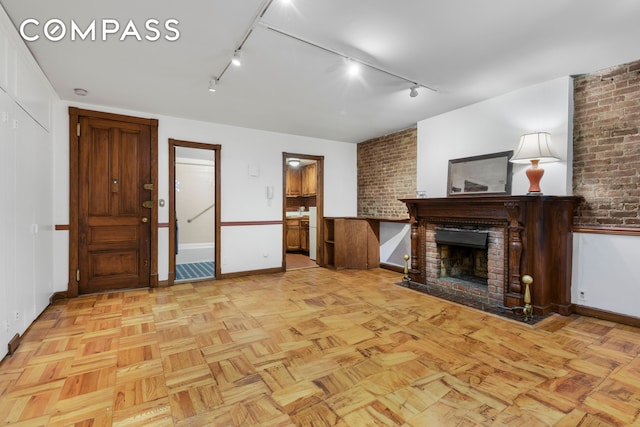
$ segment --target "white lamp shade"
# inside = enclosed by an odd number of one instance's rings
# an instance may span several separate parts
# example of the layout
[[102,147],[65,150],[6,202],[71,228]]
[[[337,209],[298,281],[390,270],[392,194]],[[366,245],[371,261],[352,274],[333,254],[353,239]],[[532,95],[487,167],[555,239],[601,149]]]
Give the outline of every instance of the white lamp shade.
[[551,149],[551,137],[549,133],[545,132],[538,132],[521,135],[520,142],[510,162],[517,163],[530,163],[531,160],[538,160],[542,163],[547,162],[551,162],[560,160],[553,152]]

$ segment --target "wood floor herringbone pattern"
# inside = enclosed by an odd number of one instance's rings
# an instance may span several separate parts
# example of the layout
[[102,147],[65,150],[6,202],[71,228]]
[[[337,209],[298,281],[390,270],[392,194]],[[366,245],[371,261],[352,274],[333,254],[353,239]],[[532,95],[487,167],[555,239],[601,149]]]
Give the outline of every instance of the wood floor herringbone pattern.
[[312,426],[609,426],[640,425],[640,329],[586,317],[553,316],[531,327],[393,285],[401,275],[384,270],[338,271],[317,268],[277,274],[84,296],[51,305],[30,328],[16,354],[0,363],[0,423],[18,426]]

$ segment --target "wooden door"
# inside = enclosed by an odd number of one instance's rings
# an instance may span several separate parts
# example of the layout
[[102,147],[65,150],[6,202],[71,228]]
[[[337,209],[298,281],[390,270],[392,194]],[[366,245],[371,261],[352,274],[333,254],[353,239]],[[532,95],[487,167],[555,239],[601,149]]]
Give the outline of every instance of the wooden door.
[[150,286],[151,246],[151,219],[153,211],[153,184],[151,170],[151,130],[148,124],[134,123],[95,117],[81,117],[79,118],[78,163],[78,266],[79,272],[78,291],[82,294],[109,290]]

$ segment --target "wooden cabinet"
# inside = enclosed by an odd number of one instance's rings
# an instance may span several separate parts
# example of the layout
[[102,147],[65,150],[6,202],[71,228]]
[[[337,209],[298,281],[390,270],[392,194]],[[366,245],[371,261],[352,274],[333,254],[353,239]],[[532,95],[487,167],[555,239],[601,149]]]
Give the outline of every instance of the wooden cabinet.
[[287,166],[286,173],[286,181],[285,185],[286,191],[286,196],[292,197],[303,196],[311,196],[316,195],[317,189],[317,179],[316,174],[317,168],[315,163],[300,167],[295,167]]
[[302,168],[301,175],[301,187],[302,195],[306,196],[315,195],[317,190],[316,180],[317,182],[316,173],[317,170],[315,162],[306,166]]
[[298,251],[301,249],[300,238],[300,218],[286,218],[286,251]]
[[301,251],[305,252],[309,252],[309,221],[308,217],[303,217],[300,222],[300,247]]
[[339,269],[345,268],[350,269],[365,269],[378,268],[380,264],[379,237],[379,223],[365,218],[324,218],[323,248],[324,252],[324,266]]
[[301,181],[301,173],[299,168],[295,168],[287,165],[286,174],[286,181],[285,185],[286,191],[286,196],[299,196],[302,194]]
[[308,217],[286,218],[286,250],[290,252],[298,251],[309,252],[309,221]]

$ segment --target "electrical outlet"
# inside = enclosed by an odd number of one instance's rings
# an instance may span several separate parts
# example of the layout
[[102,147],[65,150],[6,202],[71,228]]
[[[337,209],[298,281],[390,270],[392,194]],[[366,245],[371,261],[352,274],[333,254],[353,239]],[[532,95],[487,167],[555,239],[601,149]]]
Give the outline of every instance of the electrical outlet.
[[16,320],[16,321],[20,319],[20,313],[19,311],[15,311],[14,316],[14,320]]
[[583,289],[579,289],[578,294],[578,298],[583,301],[586,300],[586,291]]

